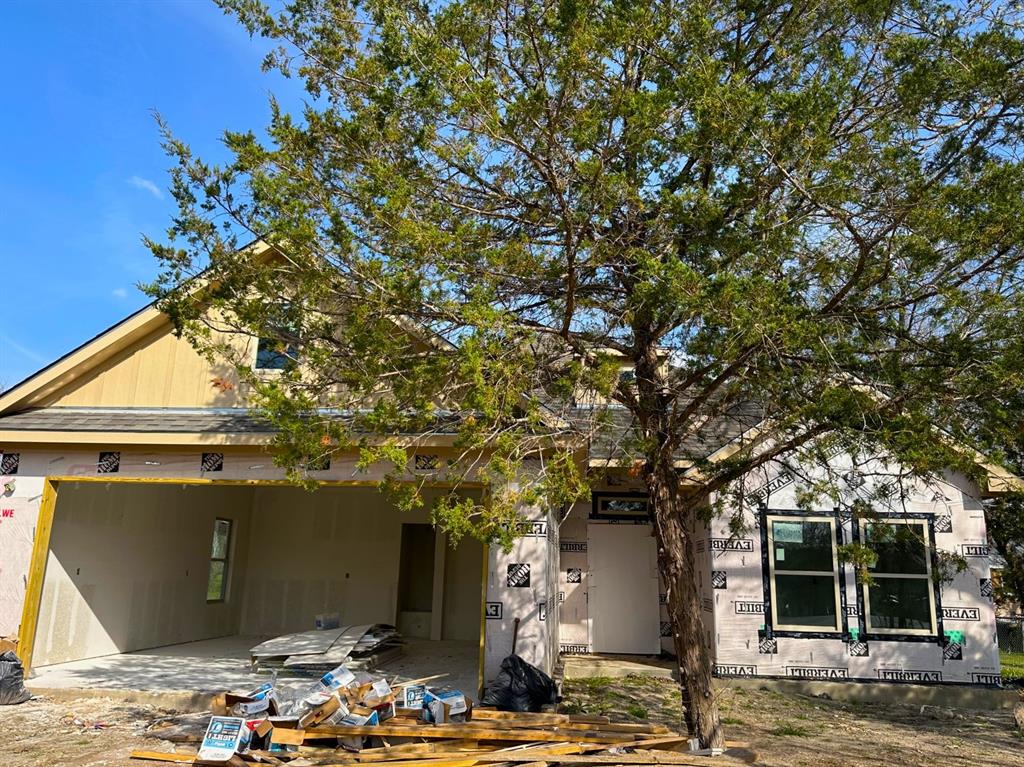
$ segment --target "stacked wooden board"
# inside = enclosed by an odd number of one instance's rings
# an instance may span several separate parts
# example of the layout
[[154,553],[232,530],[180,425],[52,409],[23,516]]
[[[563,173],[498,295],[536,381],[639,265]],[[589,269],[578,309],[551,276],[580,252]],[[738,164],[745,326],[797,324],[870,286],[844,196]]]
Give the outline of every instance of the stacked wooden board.
[[[608,717],[551,713],[515,713],[476,708],[468,722],[441,724],[423,723],[414,709],[397,709],[397,715],[379,725],[355,727],[318,725],[300,729],[294,725],[274,728],[270,742],[291,750],[258,750],[235,755],[227,764],[236,765],[255,763],[296,767],[301,765],[348,766],[381,762],[383,767],[545,767],[552,765],[631,765],[704,765],[711,767],[742,764],[730,756],[702,756],[686,752],[686,739],[659,725],[611,722]],[[153,751],[135,751],[131,758],[187,764],[200,764],[195,753],[164,753]],[[339,742],[350,742],[355,735],[371,745],[356,751],[341,749]],[[155,737],[185,741],[193,737],[170,737],[166,731],[153,733]]]

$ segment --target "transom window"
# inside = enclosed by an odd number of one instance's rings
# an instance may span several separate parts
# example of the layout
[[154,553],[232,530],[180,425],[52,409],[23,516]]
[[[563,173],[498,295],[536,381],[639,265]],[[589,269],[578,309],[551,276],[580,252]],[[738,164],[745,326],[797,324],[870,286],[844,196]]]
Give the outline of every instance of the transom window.
[[602,519],[625,520],[629,519],[644,520],[649,518],[648,499],[646,495],[623,493],[593,493],[591,519]]
[[936,614],[927,523],[920,520],[887,520],[883,522],[861,520],[861,532],[864,544],[878,555],[877,562],[870,568],[873,584],[863,584],[867,632],[874,633],[931,635],[936,633]]
[[773,627],[779,630],[826,632],[837,632],[841,630],[839,569],[834,518],[822,516],[767,516],[770,581]]
[[207,602],[221,602],[226,600],[229,576],[229,564],[232,524],[231,520],[217,518],[215,522],[213,534],[208,581]]

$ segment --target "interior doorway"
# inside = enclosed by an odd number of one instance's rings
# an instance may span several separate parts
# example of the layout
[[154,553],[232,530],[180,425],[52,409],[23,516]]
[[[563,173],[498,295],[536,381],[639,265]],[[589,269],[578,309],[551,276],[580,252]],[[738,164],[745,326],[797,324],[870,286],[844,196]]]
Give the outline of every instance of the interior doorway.
[[436,547],[436,532],[431,524],[403,523],[401,533],[400,566],[398,589],[398,605],[397,626],[402,634],[409,637],[430,638],[434,595],[434,582]]

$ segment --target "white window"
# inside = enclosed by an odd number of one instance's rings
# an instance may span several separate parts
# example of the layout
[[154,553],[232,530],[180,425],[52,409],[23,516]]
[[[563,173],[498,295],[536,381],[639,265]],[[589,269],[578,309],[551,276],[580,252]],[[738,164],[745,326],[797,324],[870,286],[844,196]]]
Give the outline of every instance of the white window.
[[769,567],[773,628],[780,631],[838,632],[841,628],[839,567],[834,516],[769,516],[766,521],[768,528]]
[[927,522],[920,520],[898,520],[880,521],[861,520],[862,543],[877,554],[877,561],[870,569],[873,583],[863,585],[866,626],[868,633],[889,634],[932,635],[936,634],[936,613]]

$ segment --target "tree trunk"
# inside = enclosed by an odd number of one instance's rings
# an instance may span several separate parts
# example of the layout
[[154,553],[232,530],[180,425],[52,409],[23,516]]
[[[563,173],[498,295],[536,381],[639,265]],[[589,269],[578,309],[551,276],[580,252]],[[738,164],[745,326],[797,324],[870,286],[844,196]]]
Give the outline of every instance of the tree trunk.
[[724,734],[721,727],[717,700],[713,691],[710,659],[703,638],[704,629],[691,538],[688,531],[697,513],[695,502],[681,495],[677,476],[673,467],[660,462],[646,474],[658,551],[659,570],[666,588],[668,609],[679,668],[683,710],[689,736],[698,738],[702,748],[724,748]]

